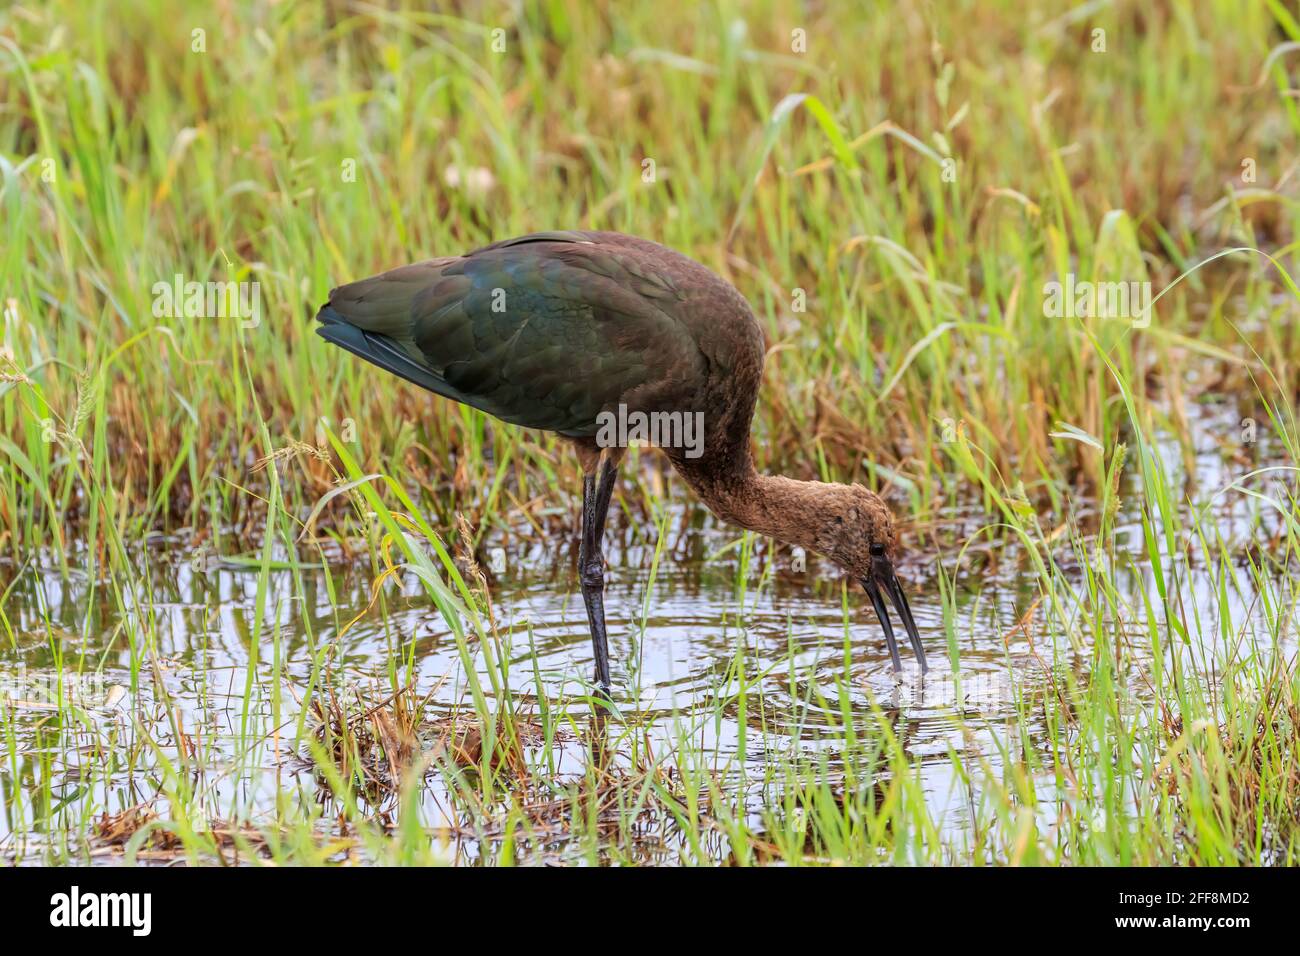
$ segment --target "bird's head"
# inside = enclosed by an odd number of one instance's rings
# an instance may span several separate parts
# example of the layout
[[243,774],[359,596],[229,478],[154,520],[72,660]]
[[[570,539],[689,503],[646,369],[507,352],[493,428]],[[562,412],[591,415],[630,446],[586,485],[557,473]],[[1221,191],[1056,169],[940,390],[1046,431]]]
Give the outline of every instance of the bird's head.
[[898,534],[893,514],[880,496],[859,484],[822,485],[819,520],[815,522],[817,538],[814,548],[858,579],[870,576],[878,558],[892,559],[898,549]]
[[923,674],[928,669],[918,630],[894,566],[898,553],[898,533],[892,512],[879,495],[862,486],[799,480],[777,475],[756,475],[734,487],[718,480],[706,470],[674,462],[720,519],[825,557],[849,573],[864,588],[882,625],[896,674],[903,668],[884,597],[888,596],[909,639]]
[[912,645],[923,674],[927,666],[918,631],[894,565],[898,552],[898,533],[892,512],[878,495],[858,484],[831,486],[834,490],[824,496],[813,548],[853,575],[868,595],[885,633],[895,670],[902,668],[891,623],[883,596],[888,596]]

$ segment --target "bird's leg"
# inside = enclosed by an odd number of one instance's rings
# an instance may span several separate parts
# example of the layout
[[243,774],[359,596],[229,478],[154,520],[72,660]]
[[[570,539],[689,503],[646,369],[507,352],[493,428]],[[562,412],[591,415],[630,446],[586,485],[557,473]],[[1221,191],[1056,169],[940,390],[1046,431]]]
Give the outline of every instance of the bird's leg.
[[618,466],[614,461],[606,459],[601,462],[598,476],[594,473],[584,474],[582,530],[579,555],[579,579],[591,631],[595,665],[595,680],[601,690],[607,692],[610,686],[609,659],[603,600],[604,578],[603,533]]

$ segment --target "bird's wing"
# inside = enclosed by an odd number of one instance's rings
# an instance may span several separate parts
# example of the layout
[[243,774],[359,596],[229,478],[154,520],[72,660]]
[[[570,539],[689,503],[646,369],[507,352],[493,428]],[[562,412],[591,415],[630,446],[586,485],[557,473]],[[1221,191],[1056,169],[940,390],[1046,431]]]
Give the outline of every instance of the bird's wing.
[[595,434],[597,414],[625,402],[631,409],[655,410],[686,406],[707,364],[687,326],[673,314],[684,298],[672,279],[634,248],[601,242],[583,233],[541,233],[495,244],[466,255],[411,265],[335,289],[318,315],[326,338],[419,385],[512,423],[576,436]]

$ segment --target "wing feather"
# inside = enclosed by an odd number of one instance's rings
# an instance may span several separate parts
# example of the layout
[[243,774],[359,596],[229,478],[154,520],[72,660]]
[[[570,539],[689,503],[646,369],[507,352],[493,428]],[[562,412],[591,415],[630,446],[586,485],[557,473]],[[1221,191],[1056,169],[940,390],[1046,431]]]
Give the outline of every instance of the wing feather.
[[[482,410],[508,422],[578,436],[595,435],[598,413],[626,402],[631,408],[687,402],[690,382],[707,372],[707,364],[687,325],[673,314],[682,295],[672,277],[641,260],[634,248],[598,241],[596,233],[537,233],[488,246],[467,255],[418,263],[335,289],[319,315],[322,336],[427,389]],[[361,334],[338,329],[341,322]]]

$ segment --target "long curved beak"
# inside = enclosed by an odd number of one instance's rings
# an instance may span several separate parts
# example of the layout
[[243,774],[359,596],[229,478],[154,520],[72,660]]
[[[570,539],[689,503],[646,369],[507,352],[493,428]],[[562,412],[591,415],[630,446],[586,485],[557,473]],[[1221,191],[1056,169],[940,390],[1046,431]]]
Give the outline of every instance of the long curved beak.
[[927,672],[928,666],[918,630],[902,587],[888,559],[882,557],[875,560],[874,575],[860,579],[861,583],[869,597],[884,632],[895,674],[901,672],[902,664],[895,635],[881,591],[888,595],[896,610],[906,632],[923,675]]

